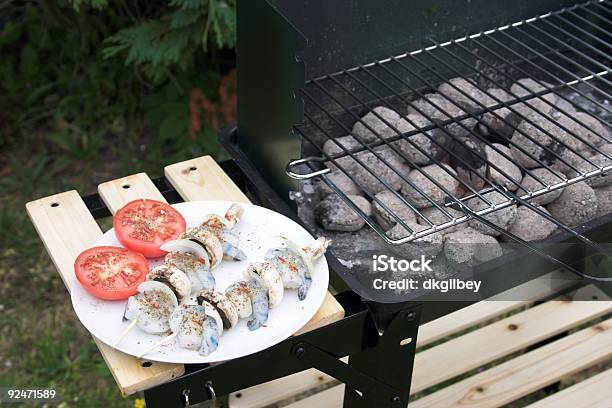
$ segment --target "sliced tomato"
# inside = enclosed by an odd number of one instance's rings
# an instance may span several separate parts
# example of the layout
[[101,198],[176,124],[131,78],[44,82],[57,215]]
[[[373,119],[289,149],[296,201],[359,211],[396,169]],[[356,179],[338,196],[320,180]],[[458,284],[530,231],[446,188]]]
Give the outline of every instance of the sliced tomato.
[[160,201],[145,199],[140,199],[128,203],[115,214],[114,221],[114,230],[119,241],[126,247],[142,254],[147,257],[159,257],[165,255],[166,251],[161,250],[160,246],[167,242],[178,238],[186,229],[186,222],[182,215],[170,205]]
[[137,286],[144,281],[149,270],[149,263],[143,255],[125,248],[110,246],[101,246],[88,249],[82,252],[75,261],[74,267],[76,276],[79,281],[89,293],[98,298],[108,300],[125,299],[137,293]]

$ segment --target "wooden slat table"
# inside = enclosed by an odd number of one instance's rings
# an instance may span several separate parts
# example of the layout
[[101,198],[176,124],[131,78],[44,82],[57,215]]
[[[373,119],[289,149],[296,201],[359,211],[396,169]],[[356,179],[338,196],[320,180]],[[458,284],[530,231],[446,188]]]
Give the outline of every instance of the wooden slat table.
[[[507,357],[590,322],[590,326],[569,336],[557,340],[475,375],[454,383],[411,403],[408,407],[467,407],[486,408],[502,406],[557,381],[563,377],[612,357],[612,319],[598,324],[598,319],[612,314],[612,301],[576,301],[558,300],[541,303],[535,302],[550,294],[551,289],[558,291],[570,287],[570,282],[559,279],[556,272],[512,289],[507,293],[499,295],[500,299],[519,298],[523,301],[482,301],[423,325],[418,332],[417,345],[425,350],[416,352],[411,389],[412,395],[447,382],[488,364]],[[334,380],[317,370],[312,369],[243,390],[230,395],[230,408],[257,408],[280,402],[293,395],[309,391]],[[596,395],[588,395],[591,391],[602,390],[604,376],[566,390],[542,406],[575,406],[564,402],[582,399],[586,401],[605,401]],[[290,408],[311,407],[341,407],[345,385],[340,384],[291,404]],[[590,286],[581,290],[597,295],[598,291]],[[612,390],[606,390],[604,395],[612,395]],[[457,336],[462,330],[468,333]]]
[[[76,256],[101,236],[102,232],[77,192],[73,190],[36,200],[26,204],[27,211],[59,274],[69,291],[74,278],[73,264]],[[248,199],[223,171],[210,156],[202,157],[167,166],[165,172],[167,178],[185,201],[206,200],[224,200],[248,203]],[[113,349],[94,338],[97,345],[105,361],[123,394],[127,395],[158,385],[183,374],[185,370],[184,365],[151,362],[135,358]],[[165,201],[163,196],[144,172],[100,184],[98,188],[98,192],[109,209],[113,213],[129,201],[140,198],[149,198]],[[328,293],[318,313],[298,332],[302,333],[344,318],[344,310],[332,295]]]

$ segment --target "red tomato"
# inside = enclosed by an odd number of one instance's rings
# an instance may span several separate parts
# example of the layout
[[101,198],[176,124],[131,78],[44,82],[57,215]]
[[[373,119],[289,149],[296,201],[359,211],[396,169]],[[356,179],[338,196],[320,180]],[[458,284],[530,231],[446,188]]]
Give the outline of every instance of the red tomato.
[[143,255],[124,248],[111,246],[101,246],[88,249],[82,252],[75,261],[74,267],[76,276],[79,281],[89,293],[98,298],[109,300],[125,299],[136,293],[138,285],[145,280],[149,269],[148,261]]
[[119,241],[126,247],[142,254],[147,257],[160,257],[167,253],[159,248],[166,242],[177,239],[186,229],[186,223],[182,215],[170,205],[159,201],[146,199],[140,199],[128,203],[115,214],[114,221],[114,230]]

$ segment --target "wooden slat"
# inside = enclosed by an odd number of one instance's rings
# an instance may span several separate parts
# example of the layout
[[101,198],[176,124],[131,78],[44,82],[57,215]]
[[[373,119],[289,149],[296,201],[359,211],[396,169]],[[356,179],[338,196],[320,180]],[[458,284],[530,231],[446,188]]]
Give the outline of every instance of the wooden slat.
[[[165,174],[168,179],[185,200],[189,201],[204,200],[223,200],[250,203],[248,199],[210,156],[205,156],[165,167]],[[323,326],[344,318],[344,309],[328,291],[321,307],[309,322],[295,334],[300,334]]]
[[127,203],[134,200],[144,198],[153,199],[165,202],[164,197],[156,187],[146,173],[140,173],[103,183],[98,186],[98,191],[105,204],[106,204],[113,214]]
[[[521,301],[507,300],[494,300],[480,302],[425,324],[419,330],[417,346],[424,346],[481,323],[488,321],[506,313],[531,304],[537,300],[550,295],[551,291],[557,291],[570,286],[573,282],[561,279],[559,273],[553,272],[500,294],[493,299],[522,299]],[[320,385],[319,381],[312,381],[320,376],[327,378],[320,370],[310,369],[289,377],[282,378],[265,383],[240,391],[241,398],[235,398],[236,393],[230,395],[230,406],[238,408],[245,407],[263,407],[285,399],[285,395],[297,394],[306,389]]]
[[527,353],[468,378],[418,400],[411,404],[411,408],[440,407],[452,407],[491,408],[501,406],[545,387],[571,374],[612,357],[612,318]]
[[286,408],[338,408],[342,407],[342,404],[345,385],[341,385],[335,386],[326,390],[308,397],[286,406]]
[[559,272],[552,272],[541,277],[525,283],[502,293],[488,300],[479,302],[427,323],[420,328],[417,340],[417,347],[422,347],[471,327],[490,320],[496,317],[531,304],[536,301],[568,287],[574,283],[570,280],[564,279]]
[[503,319],[419,353],[415,356],[414,372],[411,389],[411,393],[415,393],[471,370],[530,346],[576,326],[612,311],[612,302],[594,301],[550,301]]
[[528,408],[557,408],[561,407],[582,408],[610,408],[612,405],[612,368],[570,387],[528,406]]
[[[268,406],[272,403],[290,398],[292,396],[309,390],[317,385],[322,385],[333,381],[333,377],[314,369],[311,369],[282,378],[283,381],[272,381],[268,383],[268,387],[263,389],[256,386],[245,389],[239,392],[230,394],[229,405],[232,408],[251,408]],[[270,403],[270,394],[274,395],[274,399]]]
[[224,200],[250,203],[248,199],[229,177],[209,155],[170,165],[165,168],[165,174],[168,179],[183,198],[190,201],[211,200]]
[[[101,230],[76,191],[69,191],[63,193],[33,201],[26,204],[27,211],[36,229],[64,283],[69,291],[74,277],[73,263],[79,253],[90,246],[94,241],[102,235]],[[142,361],[113,349],[93,337],[105,361],[123,394],[127,395],[167,381],[184,373],[184,366],[159,363],[153,363],[148,367],[142,367]]]

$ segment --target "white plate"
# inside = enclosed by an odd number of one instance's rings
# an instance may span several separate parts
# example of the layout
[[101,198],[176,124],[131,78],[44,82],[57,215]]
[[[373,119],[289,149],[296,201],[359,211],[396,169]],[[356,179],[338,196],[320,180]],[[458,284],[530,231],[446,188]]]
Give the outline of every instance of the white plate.
[[[270,347],[291,336],[308,322],[321,306],[327,291],[329,276],[328,266],[324,256],[315,261],[311,287],[305,300],[299,302],[296,289],[286,290],[282,302],[270,311],[267,324],[256,331],[249,331],[246,325],[246,319],[242,319],[234,328],[224,331],[216,351],[207,356],[202,356],[197,352],[178,347],[174,340],[147,354],[143,358],[148,360],[175,363],[205,363],[238,358]],[[309,245],[315,240],[307,231],[289,218],[265,208],[253,205],[241,204],[245,209],[244,215],[233,231],[241,249],[248,255],[248,260],[240,262],[224,261],[213,271],[218,290],[223,290],[235,281],[243,277],[243,272],[251,261],[262,260],[265,253],[271,246],[278,244],[277,236],[282,235],[301,245]],[[72,285],[71,294],[73,306],[80,321],[93,335],[108,345],[113,345],[128,324],[121,321],[126,301],[108,301],[97,299],[87,292],[75,278]],[[184,217],[189,228],[198,225],[206,214],[215,213],[222,216],[232,203],[221,201],[199,201],[173,205]],[[147,347],[160,340],[162,336],[148,334],[135,327],[116,348],[125,353],[137,356]],[[120,246],[112,228],[91,246],[109,245]],[[158,260],[149,260],[152,266],[162,262]]]

